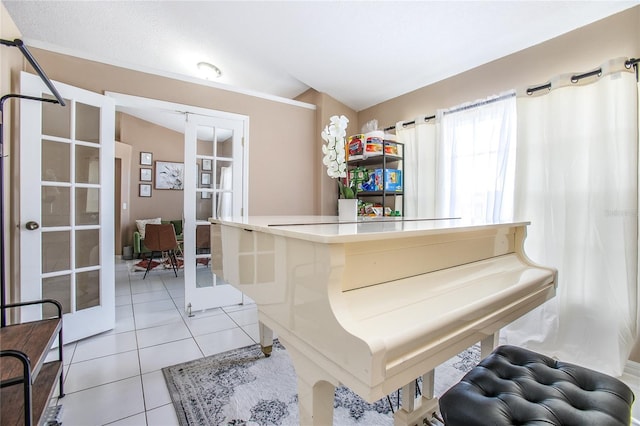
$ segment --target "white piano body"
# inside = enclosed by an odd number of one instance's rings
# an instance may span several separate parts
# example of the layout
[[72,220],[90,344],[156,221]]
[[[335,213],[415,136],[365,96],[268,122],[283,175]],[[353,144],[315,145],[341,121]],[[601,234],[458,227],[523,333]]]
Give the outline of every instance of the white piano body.
[[[336,217],[266,217],[212,219],[212,248],[222,244],[221,276],[257,303],[263,349],[268,355],[274,330],[291,356],[297,374],[301,425],[327,425],[332,423],[334,386],[342,383],[371,403],[405,386],[402,408],[395,415],[395,424],[419,424],[437,410],[437,400],[433,394],[433,369],[465,348],[481,341],[483,357],[495,347],[500,328],[555,296],[557,270],[533,264],[522,251],[528,223],[466,224],[458,219],[436,220],[413,220],[400,218],[364,219],[356,223],[338,223]],[[425,381],[422,398],[410,398],[416,378],[422,376]]]

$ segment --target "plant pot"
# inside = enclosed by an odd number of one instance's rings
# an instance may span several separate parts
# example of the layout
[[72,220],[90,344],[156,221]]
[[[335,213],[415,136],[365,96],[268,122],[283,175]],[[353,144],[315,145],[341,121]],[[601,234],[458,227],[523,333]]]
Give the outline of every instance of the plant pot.
[[338,217],[340,221],[357,221],[357,215],[358,199],[338,199]]
[[133,248],[130,246],[124,246],[122,252],[122,260],[132,260],[133,258]]

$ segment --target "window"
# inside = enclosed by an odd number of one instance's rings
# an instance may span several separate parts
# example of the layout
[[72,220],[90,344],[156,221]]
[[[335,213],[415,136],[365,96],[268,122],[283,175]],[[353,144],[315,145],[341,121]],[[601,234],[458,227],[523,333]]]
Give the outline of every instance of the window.
[[488,221],[509,220],[513,217],[516,143],[516,105],[514,93],[484,101],[476,104],[439,112],[440,125],[436,199],[436,210],[439,217],[459,217],[476,221]]

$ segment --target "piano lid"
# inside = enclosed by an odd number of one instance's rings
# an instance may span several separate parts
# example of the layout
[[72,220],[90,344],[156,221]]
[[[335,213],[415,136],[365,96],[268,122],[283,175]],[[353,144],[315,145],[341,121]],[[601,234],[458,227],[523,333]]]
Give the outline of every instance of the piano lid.
[[441,233],[460,232],[526,225],[530,222],[481,222],[477,220],[468,220],[461,218],[417,218],[395,217],[363,217],[354,222],[339,221],[337,216],[256,216],[242,217],[238,216],[216,219],[210,218],[210,222],[237,227],[247,230],[258,230],[266,233],[325,243],[340,243],[397,238],[402,233],[402,237],[440,234]]

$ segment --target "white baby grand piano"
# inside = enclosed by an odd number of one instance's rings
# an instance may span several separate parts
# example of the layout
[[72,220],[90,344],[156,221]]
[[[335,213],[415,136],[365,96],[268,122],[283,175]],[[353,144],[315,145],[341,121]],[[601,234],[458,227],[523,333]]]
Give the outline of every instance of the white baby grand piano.
[[[336,217],[255,217],[212,220],[212,247],[222,247],[222,277],[257,302],[263,351],[269,355],[274,330],[291,356],[297,374],[301,425],[332,425],[334,388],[340,382],[371,403],[403,387],[402,409],[395,413],[395,425],[420,424],[437,410],[437,400],[433,394],[433,369],[466,348],[481,340],[483,358],[495,347],[499,329],[554,296],[557,276],[555,269],[534,265],[523,252],[527,223],[469,225],[460,220],[414,220],[394,218],[361,221],[357,223],[338,223]],[[423,396],[415,401],[415,379],[423,376]]]

